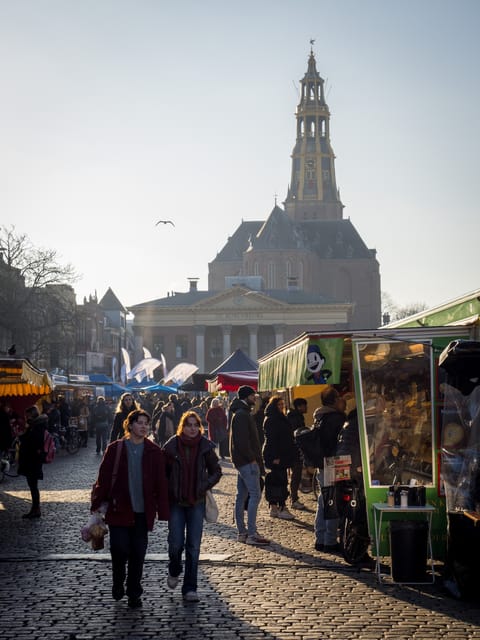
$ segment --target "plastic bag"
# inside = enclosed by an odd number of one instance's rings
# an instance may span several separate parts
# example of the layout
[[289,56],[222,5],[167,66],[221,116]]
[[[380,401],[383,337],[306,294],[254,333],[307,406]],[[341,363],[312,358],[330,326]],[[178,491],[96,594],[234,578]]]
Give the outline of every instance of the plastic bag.
[[108,532],[108,528],[105,523],[104,514],[102,511],[103,504],[100,510],[91,514],[86,524],[81,529],[81,537],[84,542],[89,542],[93,550],[98,550],[104,548],[104,537]]

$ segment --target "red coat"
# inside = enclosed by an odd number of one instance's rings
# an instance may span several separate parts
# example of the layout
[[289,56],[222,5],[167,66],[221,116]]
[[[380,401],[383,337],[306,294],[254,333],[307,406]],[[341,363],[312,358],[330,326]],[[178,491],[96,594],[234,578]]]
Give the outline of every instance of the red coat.
[[[127,450],[122,440],[117,440],[108,446],[99,469],[97,480],[92,489],[91,504],[91,512],[97,511],[103,502],[108,502],[108,507],[105,517],[106,524],[117,526],[134,526],[134,513],[131,504],[128,481],[128,463]],[[148,530],[152,531],[156,515],[160,520],[168,520],[169,516],[168,490],[164,452],[156,444],[145,438],[142,461],[144,504]],[[112,488],[111,483],[117,448],[118,446],[122,446],[116,479]]]

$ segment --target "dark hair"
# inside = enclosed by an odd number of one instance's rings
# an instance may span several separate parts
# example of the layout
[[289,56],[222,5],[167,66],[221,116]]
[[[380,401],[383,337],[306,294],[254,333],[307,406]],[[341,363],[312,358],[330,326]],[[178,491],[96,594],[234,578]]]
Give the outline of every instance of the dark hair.
[[40,413],[37,406],[36,405],[32,405],[25,409],[25,414],[32,418],[36,418],[39,417]]
[[133,422],[137,421],[140,416],[145,416],[150,423],[151,418],[148,412],[147,412],[142,409],[135,409],[128,414],[123,423],[124,436],[128,436],[131,430],[131,426]]
[[334,406],[337,400],[340,396],[338,391],[333,387],[329,385],[321,392],[321,401],[324,406]]
[[267,406],[267,408],[269,408],[273,405],[276,410],[280,411],[278,408],[278,404],[280,401],[284,402],[284,398],[283,397],[278,395],[273,395],[269,400]]
[[307,405],[307,400],[304,398],[302,398],[298,397],[300,398],[295,398],[293,402],[293,405],[295,409],[298,409],[300,406]]
[[193,417],[198,422],[199,430],[202,435],[204,432],[204,428],[201,419],[198,414],[194,411],[186,411],[181,417],[176,433],[177,435],[181,435],[186,424],[188,419]]

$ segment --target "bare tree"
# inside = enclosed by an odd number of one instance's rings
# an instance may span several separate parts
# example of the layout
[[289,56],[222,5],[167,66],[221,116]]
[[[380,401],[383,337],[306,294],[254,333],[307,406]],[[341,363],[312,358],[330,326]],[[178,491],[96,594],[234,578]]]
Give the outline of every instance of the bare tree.
[[[424,302],[412,302],[401,307],[396,304],[389,293],[382,291],[381,298],[382,296],[382,312],[385,321],[388,317],[388,321],[395,321],[403,319],[427,309],[427,304]],[[387,322],[383,323],[387,325]]]
[[[17,234],[14,227],[0,227],[0,334],[4,344],[9,341],[17,345],[17,353],[38,358],[45,355],[49,350],[49,343],[53,334],[58,337],[65,334],[66,327],[75,325],[75,296],[71,286],[79,277],[71,264],[63,266],[59,263],[56,250],[38,248],[33,245],[26,234]],[[66,332],[71,334],[71,328]]]

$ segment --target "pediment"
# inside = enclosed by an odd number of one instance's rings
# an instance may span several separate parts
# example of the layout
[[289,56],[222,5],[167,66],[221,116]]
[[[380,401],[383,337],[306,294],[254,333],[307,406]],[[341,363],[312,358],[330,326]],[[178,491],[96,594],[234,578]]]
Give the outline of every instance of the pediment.
[[262,292],[252,290],[246,287],[236,286],[236,287],[223,291],[213,296],[198,302],[191,308],[198,309],[205,309],[218,311],[235,309],[260,311],[260,310],[283,309],[289,306],[284,303],[274,299]]

